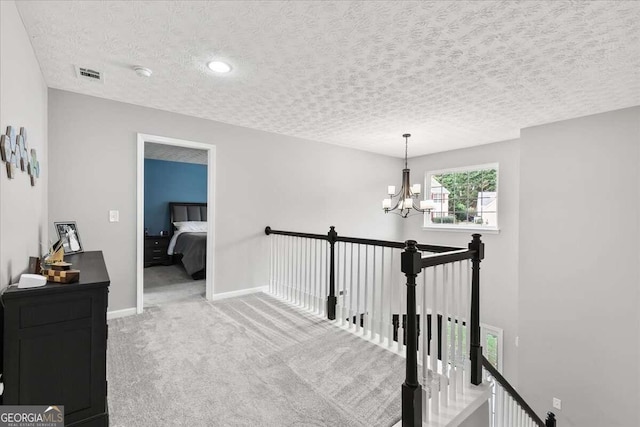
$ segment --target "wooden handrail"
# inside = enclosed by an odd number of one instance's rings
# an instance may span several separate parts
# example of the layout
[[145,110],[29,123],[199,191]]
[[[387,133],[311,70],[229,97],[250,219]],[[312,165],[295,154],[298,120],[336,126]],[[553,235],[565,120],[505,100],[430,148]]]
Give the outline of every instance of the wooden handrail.
[[522,397],[500,373],[483,355],[482,358],[482,365],[502,387],[534,421],[538,426],[542,427],[546,426],[545,422],[538,416]]
[[[405,242],[401,242],[373,239],[360,238],[341,236],[336,233],[335,240],[341,242],[374,246],[391,248],[404,249],[406,244]],[[297,232],[278,230],[274,230],[269,227],[265,227],[265,233],[266,235],[274,234],[329,241],[329,236],[326,234],[316,234]],[[463,248],[434,245],[422,244],[417,244],[416,248],[420,251],[426,252],[441,253],[456,251],[460,250]]]
[[324,240],[328,240],[328,235],[313,234],[307,233],[295,232],[276,230],[271,229],[268,225],[265,229],[265,234],[268,235],[273,234],[290,236],[297,237],[313,239]]

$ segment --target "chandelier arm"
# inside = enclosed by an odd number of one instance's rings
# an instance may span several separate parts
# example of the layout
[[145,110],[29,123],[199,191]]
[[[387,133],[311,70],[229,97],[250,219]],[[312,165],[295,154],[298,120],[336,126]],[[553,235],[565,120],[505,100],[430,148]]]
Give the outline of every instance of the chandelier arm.
[[415,200],[413,202],[413,209],[421,213],[425,213],[429,211],[431,209],[423,209],[416,205]]

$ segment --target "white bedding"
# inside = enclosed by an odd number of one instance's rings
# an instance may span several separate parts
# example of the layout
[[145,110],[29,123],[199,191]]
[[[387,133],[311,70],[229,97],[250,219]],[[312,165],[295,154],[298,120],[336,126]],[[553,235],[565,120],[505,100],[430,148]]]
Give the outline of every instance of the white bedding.
[[176,230],[173,235],[170,241],[167,251],[168,255],[173,255],[173,253],[178,236],[185,231],[182,231]]

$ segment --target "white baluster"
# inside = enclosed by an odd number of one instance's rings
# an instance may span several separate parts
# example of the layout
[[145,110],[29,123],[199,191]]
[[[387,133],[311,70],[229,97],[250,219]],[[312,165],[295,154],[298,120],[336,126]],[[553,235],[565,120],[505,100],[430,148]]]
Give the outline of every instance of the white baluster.
[[502,410],[503,414],[502,421],[502,426],[506,427],[508,426],[509,416],[509,409],[508,404],[509,406],[508,396],[505,390],[503,389],[502,388],[503,400],[502,398],[503,404]]
[[298,237],[298,242],[299,248],[298,253],[299,265],[298,267],[299,271],[298,298],[297,305],[301,306],[303,305],[304,293],[303,294],[304,286],[304,260],[305,256],[304,249],[304,239]]
[[514,427],[517,419],[516,408],[516,404],[512,398],[510,396],[510,421],[509,425]]
[[311,311],[311,267],[312,261],[311,254],[311,250],[313,242],[313,239],[307,239],[307,277],[306,296],[304,305],[307,310]]
[[450,323],[449,321],[450,329],[450,346],[451,350],[450,359],[450,398],[455,401],[457,398],[457,360],[458,356],[457,341],[457,313],[456,306],[457,302],[456,285],[455,264],[450,264],[450,279],[448,284],[450,296]]
[[432,281],[432,297],[431,320],[431,332],[432,334],[430,358],[431,362],[432,377],[431,386],[431,401],[432,413],[439,414],[439,380],[438,359],[438,355],[440,351],[440,341],[438,338],[438,310],[439,304],[437,296],[438,296],[438,281],[437,268],[433,266],[432,271],[433,280]]
[[518,403],[518,424],[519,426],[523,426],[524,424],[524,412]]
[[314,273],[313,268],[314,264],[313,255],[314,244],[315,240],[310,238],[309,242],[309,246],[308,251],[309,249],[308,270],[309,274],[308,275],[308,292],[307,307],[309,311],[313,311],[313,278]]
[[444,264],[442,267],[443,280],[442,293],[443,297],[442,318],[442,355],[441,360],[442,364],[443,382],[444,384],[440,390],[443,390],[442,403],[444,407],[448,407],[448,378],[449,342],[449,298],[448,300],[449,277],[448,264]]
[[427,276],[429,269],[424,269],[421,271],[423,278],[421,298],[422,303],[421,322],[421,345],[422,367],[422,398],[424,421],[428,422],[430,418],[429,401],[428,397],[429,381],[428,377],[429,369],[429,364],[428,353],[429,343],[428,324],[429,326],[428,316],[427,299],[428,301]]
[[285,266],[284,289],[284,299],[288,299],[289,280],[290,276],[290,257],[289,259],[290,251],[290,242],[291,236],[284,236],[285,242]]
[[464,361],[469,356],[465,354],[465,350],[463,346],[463,339],[464,331],[463,324],[464,314],[463,309],[464,305],[463,282],[463,272],[462,268],[463,264],[461,261],[457,263],[458,270],[456,287],[457,285],[457,314],[458,312],[457,321],[458,321],[457,325],[458,355],[458,362],[457,364],[459,371],[457,378],[458,382],[458,391],[461,395],[464,391],[463,385],[464,371]]
[[317,313],[319,309],[318,300],[318,295],[320,284],[320,256],[321,240],[314,240],[313,244],[312,253],[312,261],[313,283],[311,293],[311,310],[313,313]]
[[303,293],[304,285],[304,261],[305,256],[304,251],[304,238],[298,238],[298,242],[299,248],[298,252],[299,264],[298,268],[299,272],[298,297],[297,305],[302,307],[304,297]]
[[369,284],[368,280],[369,276],[368,271],[369,264],[368,255],[368,251],[369,245],[365,245],[365,260],[364,271],[363,296],[363,309],[362,318],[363,316],[362,325],[362,332],[363,336],[367,336],[368,318],[368,309],[369,311],[368,299],[369,291],[368,293]]
[[296,241],[295,237],[291,236],[290,261],[290,267],[289,290],[289,300],[291,303],[295,303],[295,293],[296,271],[296,264],[295,260],[296,252]]
[[269,293],[273,294],[273,266],[274,256],[273,249],[274,239],[270,237],[269,242],[270,247],[269,252],[269,280],[268,285]]
[[289,301],[295,304],[295,293],[296,271],[296,265],[295,261],[296,249],[296,241],[295,237],[291,236],[290,259],[290,267],[289,290]]
[[381,266],[380,283],[379,314],[378,319],[379,341],[382,345],[387,334],[387,330],[385,321],[386,317],[385,290],[385,272],[384,268],[385,262],[385,249],[383,246],[381,249]]
[[372,340],[376,335],[377,328],[376,327],[376,316],[379,316],[376,309],[377,308],[376,299],[377,292],[376,273],[377,267],[376,246],[373,246],[372,261],[372,271],[371,294],[371,300],[369,322],[369,335]]
[[274,281],[273,288],[271,294],[273,295],[277,295],[278,271],[279,262],[278,249],[278,242],[277,235],[272,235],[273,239],[274,247]]
[[398,258],[397,256],[398,264],[395,269],[396,275],[396,279],[394,285],[398,291],[398,299],[397,301],[399,325],[398,330],[398,351],[402,354],[404,354],[406,350],[405,345],[405,340],[406,318],[403,313],[406,309],[406,304],[405,300],[406,296],[406,277],[401,270],[401,256],[402,250],[398,250]]
[[347,244],[345,241],[343,248],[343,309],[341,319],[341,325],[344,326],[347,321],[348,311],[348,306],[347,301],[350,296],[350,291],[347,291],[347,282],[346,278],[347,278],[346,274],[347,270]]
[[394,328],[393,321],[393,312],[395,292],[394,279],[394,250],[392,247],[390,250],[389,277],[389,283],[388,287],[389,291],[389,297],[387,305],[389,309],[386,321],[387,322],[388,336],[388,348],[392,349],[395,344],[393,337]]
[[339,324],[339,320],[341,313],[341,305],[342,297],[341,299],[340,278],[340,246],[339,242],[335,242],[335,287],[336,305],[335,310],[336,320]]
[[279,275],[278,296],[283,299],[284,293],[285,280],[286,264],[286,256],[285,252],[286,246],[286,242],[285,237],[280,235],[279,238],[280,243],[279,254],[279,259],[280,257],[279,264],[280,264],[279,269],[280,270]]
[[297,305],[298,298],[297,294],[299,281],[298,272],[299,266],[298,253],[298,249],[299,240],[297,237],[293,237],[292,240],[293,244],[292,253],[292,279],[291,283],[292,287],[292,303]]
[[300,242],[300,285],[298,289],[300,290],[300,301],[297,302],[300,307],[304,307],[305,291],[307,271],[307,265],[306,261],[307,257],[307,239],[302,239],[301,237]]
[[322,295],[323,279],[322,261],[323,255],[323,241],[318,241],[318,252],[317,256],[318,260],[317,267],[318,268],[317,275],[318,281],[317,285],[316,300],[316,313],[321,315],[322,308],[321,293]]
[[359,243],[357,246],[357,274],[356,289],[356,293],[355,316],[356,314],[355,323],[355,331],[360,333],[360,307],[361,283],[360,285],[361,279],[361,246]]
[[347,322],[350,329],[353,325],[354,321],[353,320],[354,312],[353,314],[354,285],[353,287],[354,277],[354,259],[353,261],[354,254],[353,243],[350,243],[349,273],[349,288],[348,292],[349,298],[348,313]]
[[327,273],[329,270],[329,243],[325,241],[324,243],[324,254],[322,258],[323,263],[322,266],[322,280],[320,283],[320,313],[324,318],[327,313],[327,291],[329,287],[329,276]]
[[302,258],[301,253],[302,249],[300,244],[302,239],[296,238],[295,243],[296,241],[296,269],[295,288],[294,301],[296,305],[300,305],[300,286],[302,282]]

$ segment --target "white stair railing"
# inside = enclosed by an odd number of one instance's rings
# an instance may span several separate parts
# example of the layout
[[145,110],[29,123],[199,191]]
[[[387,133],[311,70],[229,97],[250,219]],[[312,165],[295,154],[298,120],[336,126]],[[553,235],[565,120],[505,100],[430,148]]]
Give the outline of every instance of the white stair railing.
[[491,427],[517,427],[540,426],[555,427],[555,417],[551,412],[544,423],[482,354],[480,342],[479,299],[479,266],[484,254],[484,246],[476,234],[468,249],[416,244],[415,240],[404,243],[338,236],[333,227],[324,235],[271,230],[268,226],[264,231],[270,236],[269,290],[271,294],[312,313],[334,320],[335,324],[406,357],[412,373],[403,384],[403,399],[410,395],[410,405],[403,404],[402,425],[415,425],[432,420],[439,425],[443,413],[450,413],[475,392],[469,388],[482,382],[482,367],[490,373],[489,381],[493,387]]
[[328,243],[319,239],[314,239],[302,237],[283,235],[273,235],[270,244],[270,269],[269,292],[273,295],[314,313],[324,315],[326,311],[326,285],[328,274]]

